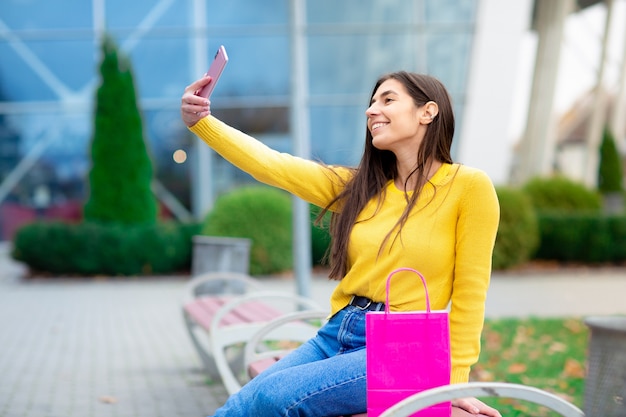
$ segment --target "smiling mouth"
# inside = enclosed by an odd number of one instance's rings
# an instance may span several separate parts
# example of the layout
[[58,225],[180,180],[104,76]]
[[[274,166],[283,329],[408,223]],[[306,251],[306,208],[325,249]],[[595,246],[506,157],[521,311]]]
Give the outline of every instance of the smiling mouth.
[[389,123],[377,122],[379,123],[374,123],[371,128],[371,131],[374,131],[381,127],[385,126]]

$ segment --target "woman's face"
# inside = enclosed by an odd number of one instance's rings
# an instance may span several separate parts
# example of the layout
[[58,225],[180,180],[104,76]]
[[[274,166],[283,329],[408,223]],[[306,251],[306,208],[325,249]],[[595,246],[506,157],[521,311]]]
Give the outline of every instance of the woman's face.
[[399,152],[408,151],[414,154],[417,150],[425,133],[425,124],[420,123],[424,116],[424,107],[418,108],[402,83],[394,79],[388,79],[381,84],[374,94],[369,107],[366,111],[367,121],[367,126],[373,138],[373,144],[377,149],[393,151],[397,156]]

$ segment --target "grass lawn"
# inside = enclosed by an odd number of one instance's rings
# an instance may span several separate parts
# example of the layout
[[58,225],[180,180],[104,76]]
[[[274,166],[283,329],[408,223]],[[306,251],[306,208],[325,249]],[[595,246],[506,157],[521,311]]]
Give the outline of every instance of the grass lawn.
[[[583,409],[584,383],[589,332],[586,325],[578,318],[557,319],[529,318],[527,319],[512,319],[486,320],[482,338],[482,352],[478,363],[473,368],[470,379],[474,381],[492,381],[518,383],[539,388],[558,395]],[[538,417],[560,415],[545,408],[520,400],[483,398],[483,401],[499,409],[503,417],[531,416]]]

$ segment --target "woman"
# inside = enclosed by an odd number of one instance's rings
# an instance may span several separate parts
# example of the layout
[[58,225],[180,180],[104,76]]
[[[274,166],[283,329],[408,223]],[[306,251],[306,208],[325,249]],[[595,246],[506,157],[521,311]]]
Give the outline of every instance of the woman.
[[[454,130],[454,117],[449,96],[444,86],[433,77],[401,71],[384,76],[375,84],[367,114],[367,126],[364,153],[357,169],[328,166],[271,150],[260,142],[226,125],[210,115],[210,102],[194,94],[211,79],[200,79],[186,88],[181,105],[182,119],[189,128],[223,157],[261,182],[284,189],[332,213],[330,263],[330,278],[340,281],[331,297],[331,318],[315,337],[246,385],[215,412],[215,416],[334,416],[360,413],[366,410],[365,312],[382,308],[385,298],[385,279],[397,267],[410,267],[418,270],[427,278],[432,309],[445,309],[450,303],[450,320],[452,363],[451,383],[468,382],[470,366],[478,360],[486,294],[490,277],[492,252],[499,220],[499,206],[494,188],[488,177],[479,170],[453,163],[450,152]],[[424,305],[424,295],[417,280],[398,280],[393,283],[391,311],[422,310]],[[454,400],[452,410],[499,417],[498,411],[473,398]]]

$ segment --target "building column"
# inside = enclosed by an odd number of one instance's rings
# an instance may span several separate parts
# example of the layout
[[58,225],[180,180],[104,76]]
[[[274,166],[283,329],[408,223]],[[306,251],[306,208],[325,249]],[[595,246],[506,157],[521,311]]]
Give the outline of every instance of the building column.
[[[511,97],[515,94],[511,86],[516,85],[521,72],[521,67],[519,60],[522,41],[530,26],[534,0],[517,0],[513,1],[491,0],[480,0],[477,11],[470,66],[468,75],[462,123],[455,158],[459,162],[484,170],[496,185],[509,183],[511,173],[511,160],[513,156],[512,142],[508,135],[514,113],[514,101]],[[494,56],[499,57],[498,65],[494,65]]]
[[574,9],[575,0],[537,0],[535,6],[536,10],[535,27],[538,39],[536,58],[526,128],[524,135],[517,151],[517,159],[514,164],[512,182],[522,184],[534,176],[547,175],[552,172],[556,141],[555,120],[553,108],[563,35],[565,19]]
[[[193,216],[197,219],[202,219],[212,207],[214,198],[212,172],[212,161],[213,151],[200,139],[194,137],[191,165],[191,203]],[[208,41],[206,35],[206,5],[204,0],[192,0],[191,5],[190,17],[193,29],[190,48],[191,54],[190,76],[192,80],[196,80],[207,71],[209,59],[208,48]]]
[[[291,58],[291,92],[290,115],[290,129],[293,143],[294,155],[307,159],[310,159],[310,131],[308,97],[308,52],[306,34],[306,7],[305,0],[295,0],[291,2],[290,26]],[[293,250],[294,272],[296,280],[297,294],[304,297],[310,297],[312,254],[310,215],[309,203],[293,195]]]
[[590,188],[596,188],[598,184],[598,168],[600,156],[600,146],[602,139],[605,126],[607,122],[607,110],[608,104],[606,87],[604,85],[604,80],[608,43],[613,6],[613,0],[605,0],[606,10],[606,15],[603,38],[602,40],[600,61],[598,67],[596,84],[594,90],[594,98],[591,116],[587,131],[585,157],[585,163],[583,175],[583,180],[586,186]]

